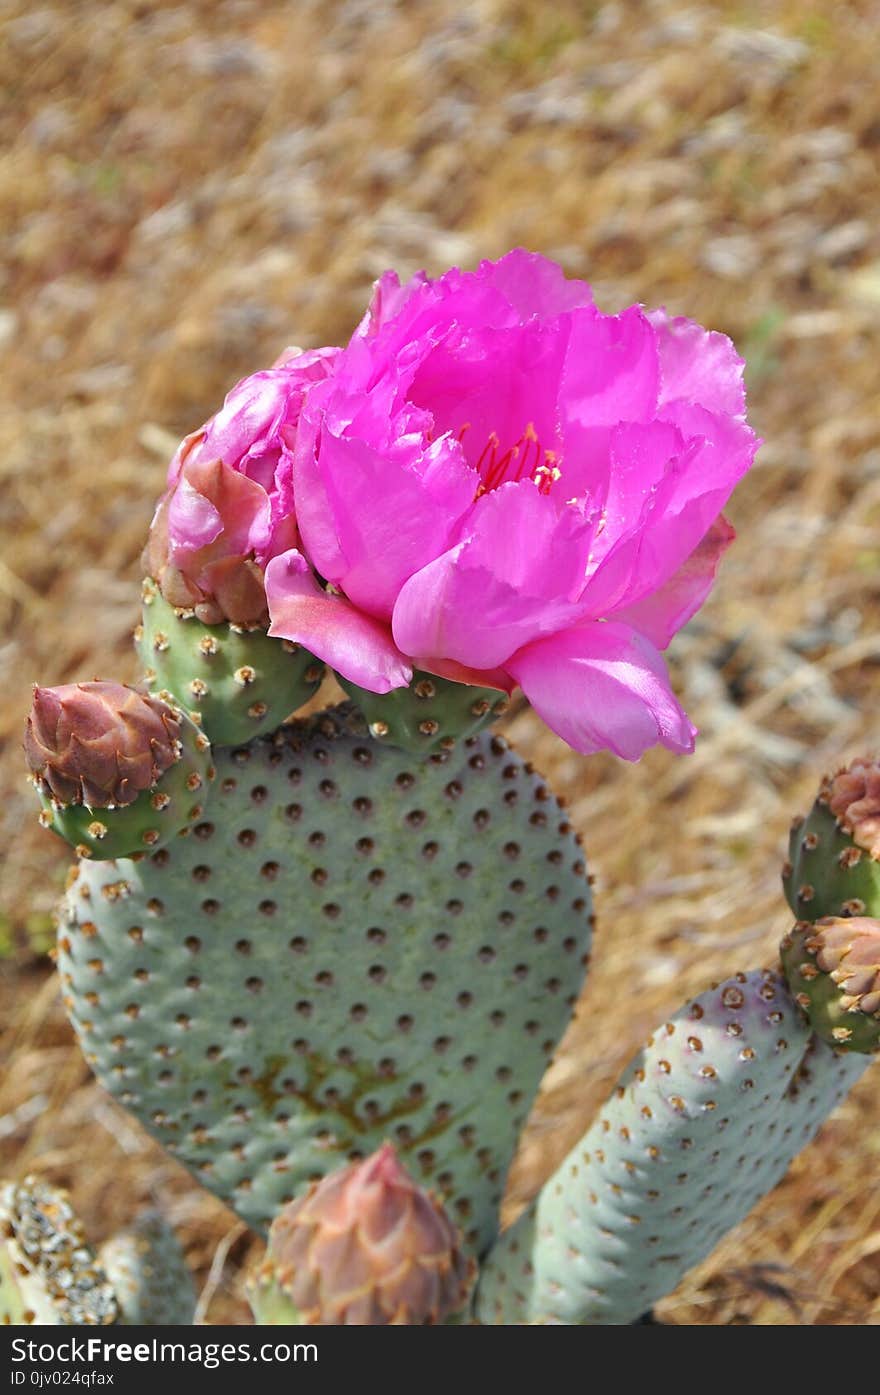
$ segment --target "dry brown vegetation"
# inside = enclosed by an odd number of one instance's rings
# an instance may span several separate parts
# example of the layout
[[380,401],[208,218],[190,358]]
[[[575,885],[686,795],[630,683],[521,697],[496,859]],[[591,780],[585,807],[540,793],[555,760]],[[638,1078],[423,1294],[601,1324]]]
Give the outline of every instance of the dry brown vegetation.
[[[778,883],[787,826],[829,764],[878,744],[880,501],[880,165],[879,8],[875,0],[739,0],[714,4],[511,0],[222,0],[3,0],[0,186],[4,242],[0,440],[0,684],[2,933],[0,1151],[7,1172],[35,1170],[69,1186],[93,1234],[101,1238],[153,1194],[169,1209],[204,1283],[207,1321],[245,1320],[237,1273],[256,1241],[113,1105],[89,1076],[63,1015],[51,966],[37,948],[67,864],[66,849],[38,829],[18,745],[31,682],[136,675],[129,635],[137,612],[138,553],[174,440],[209,415],[236,378],[271,361],[284,345],[344,341],[382,268],[442,270],[526,244],[593,282],[602,308],[658,302],[731,334],[747,357],[752,417],[766,444],[730,511],[740,533],[711,601],[671,651],[677,686],[703,734],[690,760],[653,752],[638,766],[574,756],[523,713],[508,731],[567,797],[597,874],[598,953],[577,1021],[550,1076],[510,1186],[512,1205],[531,1193],[582,1128],[608,1082],[656,1020],[715,976],[771,960],[787,918]],[[878,1323],[880,1317],[880,1108],[876,1067],[774,1192],[660,1309],[670,1323]]]

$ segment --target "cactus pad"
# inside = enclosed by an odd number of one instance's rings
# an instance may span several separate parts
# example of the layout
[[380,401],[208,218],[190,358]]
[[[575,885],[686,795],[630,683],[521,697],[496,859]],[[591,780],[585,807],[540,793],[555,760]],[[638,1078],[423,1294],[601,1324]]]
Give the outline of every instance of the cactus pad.
[[81,1225],[71,1207],[66,1193],[30,1176],[20,1183],[7,1184],[0,1191],[0,1323],[51,1325],[107,1325],[117,1321],[118,1309],[112,1287],[88,1246]]
[[471,686],[417,670],[409,687],[396,689],[381,695],[368,691],[337,675],[337,680],[362,713],[375,740],[414,754],[426,754],[439,749],[448,749],[456,740],[470,737],[495,720],[508,709],[507,693],[494,688]]
[[629,1324],[676,1284],[782,1178],[791,1161],[866,1067],[865,1058],[840,1055],[812,1035],[783,981],[776,973],[756,972],[738,975],[702,994],[657,1031],[626,1072],[591,1128],[545,1185],[537,1200],[499,1240],[487,1259],[478,1296],[478,1316],[488,1322],[556,1321],[568,1324]]
[[250,630],[227,623],[205,625],[193,615],[170,607],[151,580],[144,581],[143,620],[135,635],[138,652],[145,667],[144,680],[151,691],[160,695],[168,693],[189,711],[198,713],[205,731],[214,746],[239,744],[273,730],[314,695],[322,680],[325,667],[306,650],[286,640],[271,638],[261,629]]
[[170,1150],[253,1225],[263,1226],[308,1183],[391,1140],[415,1180],[436,1190],[472,1251],[484,1249],[497,1231],[496,1209],[521,1126],[581,986],[592,918],[584,864],[575,834],[542,780],[499,739],[484,734],[420,761],[373,743],[362,720],[346,706],[291,725],[245,748],[219,751],[209,818],[172,847],[134,862],[80,863],[70,887],[59,936],[59,963],[66,1001],[87,1058],[106,1087]]
[[191,1325],[195,1314],[196,1299],[193,1280],[176,1237],[160,1213],[150,1210],[137,1217],[129,1229],[116,1235],[100,1249],[98,1259],[114,1289],[120,1310],[120,1321],[127,1325]]

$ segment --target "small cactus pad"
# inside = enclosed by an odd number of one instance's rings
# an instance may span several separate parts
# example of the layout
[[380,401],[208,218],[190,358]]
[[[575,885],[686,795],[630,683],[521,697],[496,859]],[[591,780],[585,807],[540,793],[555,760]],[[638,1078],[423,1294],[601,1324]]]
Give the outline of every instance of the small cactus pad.
[[422,760],[373,744],[362,720],[348,705],[295,723],[246,747],[219,751],[209,817],[159,855],[114,863],[79,862],[61,920],[58,961],[66,1002],[87,1058],[106,1087],[170,1150],[253,1225],[264,1226],[310,1182],[391,1140],[415,1180],[437,1191],[473,1252],[494,1239],[505,1174],[533,1097],[581,987],[590,935],[590,898],[579,841],[543,781],[498,738],[484,734]]
[[375,740],[417,755],[448,748],[457,740],[469,738],[494,721],[506,711],[509,705],[507,693],[494,688],[471,686],[417,670],[409,687],[396,689],[381,695],[368,691],[337,675],[337,680],[362,713]]
[[282,1210],[270,1229],[267,1255],[249,1283],[249,1296],[257,1322],[320,1325],[433,1325],[445,1321],[465,1306],[475,1271],[475,1261],[462,1254],[459,1234],[440,1204],[413,1180],[397,1160],[393,1147],[386,1143],[367,1159],[331,1173]]
[[812,1035],[781,977],[767,971],[739,974],[699,996],[656,1032],[622,1078],[590,1129],[543,1188],[537,1200],[501,1238],[486,1261],[478,1295],[478,1315],[483,1322],[555,1321],[570,1324],[631,1324],[711,1250],[783,1176],[790,1163],[865,1068],[865,1058],[840,1055]]
[[[40,822],[66,840],[81,857],[104,861],[159,849],[201,820],[215,768],[208,738],[185,713],[154,698],[147,699],[120,685],[80,685],[80,689],[112,686],[169,715],[170,763],[158,769],[154,785],[139,790],[131,802],[105,805],[97,803],[93,784],[89,785],[88,768],[97,759],[84,741],[78,745],[78,765],[86,771],[83,782],[94,802],[60,803],[44,775],[35,770],[33,780],[41,805]],[[121,765],[126,758],[131,765],[137,758],[124,752],[118,758]],[[142,739],[149,753],[150,740],[147,732]],[[40,690],[44,695],[64,690]]]
[[783,886],[790,907],[799,920],[816,920],[830,916],[880,916],[880,765],[861,759],[823,781],[817,800],[806,819],[794,820],[790,839],[789,858],[783,871]]
[[0,1188],[0,1324],[77,1325],[107,1325],[117,1321],[118,1309],[111,1284],[88,1246],[81,1225],[71,1207],[67,1194],[31,1176],[20,1183],[10,1183]]
[[150,1210],[137,1217],[130,1228],[116,1235],[101,1248],[98,1258],[112,1285],[119,1305],[121,1323],[128,1325],[192,1325],[196,1305],[194,1283],[177,1238],[160,1213]]
[[227,623],[205,625],[192,614],[171,607],[150,579],[144,582],[143,620],[134,637],[145,669],[144,682],[156,694],[169,693],[188,710],[199,714],[203,728],[214,746],[242,743],[277,727],[316,693],[324,675],[324,666],[306,650],[286,640],[270,638],[263,629],[247,629]]
[[880,920],[859,917],[828,918],[814,922],[798,922],[781,943],[781,957],[791,991],[807,1015],[814,1031],[825,1041],[844,1050],[859,1052],[880,1051]]

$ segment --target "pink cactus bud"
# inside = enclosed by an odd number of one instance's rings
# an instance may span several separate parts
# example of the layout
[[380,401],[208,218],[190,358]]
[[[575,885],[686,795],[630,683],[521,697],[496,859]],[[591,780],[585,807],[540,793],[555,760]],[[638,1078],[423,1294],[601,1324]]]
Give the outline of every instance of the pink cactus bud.
[[[166,600],[177,608],[193,609],[200,620],[209,625],[225,620],[248,626],[268,623],[262,570],[252,558],[246,524],[261,516],[266,496],[260,487],[218,460],[207,464],[185,463],[175,492],[167,496],[158,507],[142,559],[146,572],[156,580]],[[175,505],[197,533],[199,510],[218,521],[217,535],[197,546],[173,546],[168,529],[175,524]]]
[[880,859],[880,762],[867,758],[858,758],[827,781],[822,793],[839,825],[852,836],[854,842],[876,859]]
[[810,1024],[819,1037],[840,1050],[868,1053],[880,1052],[880,920],[863,916],[822,917],[815,922],[798,921],[781,943],[781,959],[792,993],[809,1018]]
[[301,407],[311,387],[331,374],[338,350],[323,349],[304,353],[288,350],[273,368],[253,374],[232,388],[221,410],[198,431],[184,438],[169,467],[168,490],[158,505],[142,560],[147,574],[157,582],[165,599],[175,607],[193,610],[203,623],[215,624],[225,620],[245,626],[268,626],[268,613],[263,574],[269,559],[296,546],[298,538],[293,502],[293,450]]
[[93,809],[130,805],[144,789],[149,789],[178,758],[180,722],[174,711],[163,702],[118,683],[96,681],[49,688],[35,686],[32,710],[26,721],[24,748],[29,766],[42,790],[63,805],[84,804]]
[[304,1196],[287,1205],[272,1225],[264,1274],[280,1287],[304,1323],[316,1325],[422,1325],[439,1323],[464,1306],[474,1267],[461,1252],[459,1236],[438,1202],[413,1181],[397,1159],[393,1147],[387,1143],[366,1160],[332,1173],[313,1186]]
[[807,942],[808,952],[814,956],[819,969],[829,974],[845,996],[847,1010],[857,1010],[875,1018],[880,1010],[880,921],[865,917],[827,918],[816,921],[813,935]]

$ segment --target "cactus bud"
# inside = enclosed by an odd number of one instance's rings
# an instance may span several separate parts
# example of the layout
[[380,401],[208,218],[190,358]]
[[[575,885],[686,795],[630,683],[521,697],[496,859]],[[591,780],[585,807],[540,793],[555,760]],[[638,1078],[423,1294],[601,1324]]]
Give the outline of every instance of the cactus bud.
[[862,757],[823,781],[816,802],[806,819],[796,820],[792,827],[788,860],[783,872],[783,885],[788,902],[798,919],[815,921],[828,916],[880,916],[880,762]]
[[397,1159],[393,1147],[386,1143],[366,1160],[329,1174],[300,1198],[287,1205],[271,1226],[267,1256],[250,1283],[250,1299],[257,1321],[269,1323],[302,1323],[312,1325],[427,1325],[441,1322],[464,1307],[473,1274],[473,1263],[464,1258],[456,1231],[437,1201],[413,1181]]
[[246,516],[260,507],[265,495],[259,487],[218,460],[189,470],[186,481],[191,491],[207,503],[229,527],[212,545],[188,552],[185,559],[174,560],[168,534],[168,517],[170,496],[161,501],[154,518],[142,559],[147,575],[156,581],[164,597],[174,607],[192,611],[204,624],[216,624],[226,620],[237,624],[267,628],[268,612],[262,571],[253,558],[235,550],[232,520],[236,509]]
[[858,917],[843,918],[827,917],[814,923],[798,922],[781,944],[782,961],[792,993],[806,1013],[815,1032],[829,1044],[851,1051],[866,1053],[880,1050],[880,920]]
[[143,790],[151,788],[176,759],[180,736],[180,717],[164,703],[114,682],[89,682],[50,688],[35,686],[32,711],[27,719],[24,746],[29,767],[42,788],[61,804],[84,804],[94,809],[131,805]]
[[880,766],[876,761],[870,762],[864,759],[856,759],[849,766],[827,782],[828,807],[836,819],[839,827],[850,833],[856,846],[866,851],[875,860],[880,858]]
[[107,859],[155,849],[203,815],[205,785],[214,777],[209,741],[183,712],[160,699],[113,682],[94,682],[35,689],[33,707],[26,723],[24,749],[43,808],[40,820],[69,841],[83,855]]

